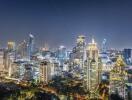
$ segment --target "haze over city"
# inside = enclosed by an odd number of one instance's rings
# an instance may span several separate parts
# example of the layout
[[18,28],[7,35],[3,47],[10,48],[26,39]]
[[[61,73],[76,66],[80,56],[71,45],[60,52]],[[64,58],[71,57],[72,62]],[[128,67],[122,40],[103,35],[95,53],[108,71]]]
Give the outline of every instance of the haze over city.
[[60,45],[64,45],[71,48],[74,45],[76,36],[82,34],[86,36],[88,42],[93,35],[99,44],[102,42],[103,38],[106,38],[108,41],[108,45],[112,48],[119,48],[132,47],[132,38],[131,40],[132,34],[132,22],[131,17],[132,19],[132,12],[131,14],[132,8],[132,1],[130,0],[1,0],[0,3],[0,46],[5,47],[6,44],[8,40],[11,40],[17,42],[21,42],[31,31],[36,37],[36,41],[39,46],[42,46],[45,42],[48,43],[52,48],[55,45],[59,46]]

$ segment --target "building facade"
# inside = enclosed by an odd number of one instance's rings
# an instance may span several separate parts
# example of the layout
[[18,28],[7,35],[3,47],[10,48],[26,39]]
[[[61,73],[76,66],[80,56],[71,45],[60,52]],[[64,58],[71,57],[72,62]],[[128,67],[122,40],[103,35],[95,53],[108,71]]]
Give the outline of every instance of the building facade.
[[87,88],[90,92],[94,92],[98,85],[99,85],[100,79],[100,74],[101,68],[98,67],[102,67],[98,64],[100,64],[99,61],[100,61],[99,58],[99,51],[97,45],[97,44],[94,40],[93,38],[92,41],[92,42],[88,44],[87,51],[87,60],[86,75],[86,82]]

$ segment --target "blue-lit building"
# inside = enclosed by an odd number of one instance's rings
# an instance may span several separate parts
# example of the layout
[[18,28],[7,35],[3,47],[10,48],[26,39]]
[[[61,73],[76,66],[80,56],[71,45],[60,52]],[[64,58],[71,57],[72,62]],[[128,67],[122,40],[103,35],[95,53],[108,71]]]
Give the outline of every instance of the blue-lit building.
[[106,53],[107,49],[107,40],[105,39],[103,39],[102,44],[102,52],[105,53]]
[[[112,67],[112,62],[109,55],[107,48],[107,40],[105,39],[103,39],[102,44],[101,52],[99,54],[100,60],[101,58],[102,66],[102,71],[105,72],[109,72]],[[102,79],[104,79],[108,77],[102,76]],[[104,72],[103,75],[105,75]]]
[[127,67],[126,72],[127,70],[127,75],[128,79],[126,83],[127,90],[128,96],[128,100],[132,100],[132,66],[128,66],[130,67]]
[[124,49],[123,52],[123,56],[126,63],[127,64],[131,64],[132,53],[132,49]]
[[29,34],[29,40],[28,47],[29,59],[30,59],[34,51],[34,36],[31,34]]
[[69,57],[68,53],[65,47],[64,46],[60,46],[58,50],[56,52],[56,57],[58,60],[59,62],[60,60],[60,65],[63,66],[63,65],[66,59],[67,60]]

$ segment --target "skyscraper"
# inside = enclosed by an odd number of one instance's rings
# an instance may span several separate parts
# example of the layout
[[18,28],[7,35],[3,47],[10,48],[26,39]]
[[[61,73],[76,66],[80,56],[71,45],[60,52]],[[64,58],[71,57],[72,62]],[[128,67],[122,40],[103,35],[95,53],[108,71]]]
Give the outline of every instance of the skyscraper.
[[25,64],[25,71],[24,75],[23,80],[30,81],[32,81],[33,77],[33,65],[31,64],[27,64],[29,63]]
[[40,79],[39,77],[40,82],[48,83],[48,81],[50,81],[52,79],[51,74],[51,66],[49,61],[42,61],[40,65],[40,71],[39,69],[40,73],[39,71],[40,75]]
[[97,44],[94,40],[92,37],[92,42],[88,44],[87,51],[87,64],[88,62],[86,70],[87,77],[86,81],[87,81],[86,85],[87,83],[87,89],[91,92],[95,91],[95,88],[96,90],[98,83],[99,85],[99,68],[98,63],[99,65],[99,59],[98,61],[99,57],[99,51],[97,45]]
[[85,67],[84,66],[84,62],[86,59],[86,45],[85,36],[83,35],[79,35],[81,36],[78,36],[76,41],[76,45],[73,49],[71,55],[70,55],[72,60],[75,61],[75,60],[80,61],[77,63],[79,63],[81,68]]
[[123,59],[122,55],[119,55],[113,68],[110,72],[110,84],[109,82],[110,86],[109,92],[111,95],[112,92],[116,92],[125,100],[127,99],[125,99],[126,97],[125,91],[126,89],[126,84],[125,86],[126,79],[125,81],[126,77],[126,74],[127,76],[125,69],[126,64],[125,63]]
[[124,49],[123,52],[123,56],[126,63],[127,64],[131,64],[132,62],[132,49]]
[[80,48],[80,46],[84,47],[86,45],[85,40],[85,36],[83,35],[79,35],[77,38],[77,42],[76,40],[77,46],[79,46]]
[[56,53],[56,57],[60,63],[60,66],[63,66],[64,62],[66,61],[68,57],[67,56],[67,52],[66,47],[62,46],[60,46],[57,51]]
[[28,50],[29,55],[29,59],[30,59],[34,51],[34,38],[33,33],[32,35],[30,32],[29,37]]
[[15,42],[11,41],[10,40],[7,44],[8,51],[16,50],[15,49]]
[[105,39],[103,39],[102,46],[102,52],[105,53],[106,53],[107,47],[107,40]]
[[17,55],[19,59],[21,59],[28,58],[29,54],[28,56],[28,44],[24,39],[24,41],[20,43],[17,47]]
[[[2,49],[0,49],[0,71],[2,71],[4,70],[4,50]],[[1,73],[2,72],[0,72],[0,73]]]

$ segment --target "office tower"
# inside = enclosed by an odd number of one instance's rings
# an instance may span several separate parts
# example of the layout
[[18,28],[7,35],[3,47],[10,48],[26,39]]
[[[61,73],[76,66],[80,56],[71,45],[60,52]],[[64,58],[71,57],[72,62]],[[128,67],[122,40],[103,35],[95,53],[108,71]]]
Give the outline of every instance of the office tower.
[[52,78],[51,73],[51,66],[49,61],[42,61],[40,65],[40,69],[39,72],[40,76],[39,81],[44,83],[48,83]]
[[88,44],[87,51],[87,57],[90,59],[95,60],[96,64],[98,62],[99,52],[99,48],[98,50],[97,44],[92,37],[92,42]]
[[102,47],[100,52],[99,55],[100,58],[102,63],[102,70],[105,74],[105,72],[109,72],[112,68],[112,61],[111,61],[109,53],[107,49],[107,40],[105,39],[103,39],[102,43]]
[[87,77],[86,82],[87,80],[86,86],[87,84],[87,89],[91,92],[95,91],[95,90],[97,87],[100,81],[99,74],[99,64],[98,66],[99,62],[99,51],[97,45],[97,44],[92,37],[92,42],[88,44],[87,51],[87,64],[88,62],[86,72],[87,76],[86,74]]
[[68,59],[66,47],[62,46],[60,46],[56,52],[56,57],[57,59],[60,63],[60,65],[62,68],[63,69],[64,62]]
[[15,52],[13,51],[4,50],[4,68],[5,72],[9,75],[7,76],[10,76],[10,70],[12,67],[12,65],[15,60]]
[[12,51],[15,50],[15,42],[11,41],[10,40],[7,44],[8,51]]
[[76,41],[76,45],[73,49],[71,54],[70,55],[71,60],[74,62],[79,61],[77,63],[79,64],[80,68],[83,68],[84,66],[84,62],[86,59],[86,47],[85,36],[83,35],[79,35],[81,36],[78,36]]
[[29,38],[28,47],[29,59],[31,59],[31,57],[34,52],[34,40],[35,42],[33,34],[29,34]]
[[102,44],[102,52],[106,53],[107,49],[107,40],[105,39],[103,39]]
[[78,47],[84,47],[86,45],[85,40],[85,36],[83,35],[79,35],[77,38],[76,42]]
[[84,35],[79,35],[81,36],[78,36],[77,40],[77,44],[76,48],[78,52],[78,57],[81,57],[82,60],[86,60],[86,51],[85,53],[86,49],[85,51],[86,44],[85,37]]
[[4,69],[4,50],[2,49],[0,49],[0,71]]
[[122,97],[125,99],[126,96],[125,91],[126,88],[125,83],[126,72],[125,71],[125,65],[126,65],[124,61],[122,56],[120,55],[119,55],[113,68],[110,73],[110,86],[109,90],[110,88],[109,93],[112,94],[110,93],[115,92],[116,94],[116,92]]
[[79,37],[78,35],[77,42],[77,47],[80,53],[81,61],[81,65],[83,69],[84,66],[84,62],[86,59],[86,43],[85,36],[84,35],[80,35]]
[[6,50],[4,50],[4,69],[7,70],[8,68],[8,51]]
[[33,79],[33,65],[31,64],[27,64],[29,63],[25,64],[25,71],[24,75],[23,80],[28,81],[32,81]]
[[129,67],[127,70],[127,80],[126,84],[128,93],[127,92],[128,96],[128,100],[132,100],[132,67]]
[[0,77],[4,77],[5,76],[4,73],[4,50],[2,49],[0,49]]
[[25,72],[25,64],[28,62],[21,60],[23,59],[19,60],[15,60],[12,64],[12,68],[11,66],[10,71],[9,77],[13,78],[17,78],[18,79],[19,77],[20,80],[23,79]]
[[19,44],[18,43],[17,50],[17,58],[21,59],[28,58],[28,44],[24,39],[24,41]]
[[8,77],[13,78],[19,78],[19,66],[15,63],[12,62],[9,67],[9,70]]
[[132,62],[132,49],[124,49],[123,52],[123,56],[126,63],[126,64],[130,65]]

